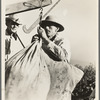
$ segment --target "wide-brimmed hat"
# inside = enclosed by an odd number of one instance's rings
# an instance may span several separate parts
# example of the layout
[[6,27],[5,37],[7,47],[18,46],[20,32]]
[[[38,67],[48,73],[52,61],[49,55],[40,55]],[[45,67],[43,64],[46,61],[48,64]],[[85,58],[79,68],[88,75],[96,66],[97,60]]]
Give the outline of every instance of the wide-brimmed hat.
[[12,21],[14,24],[18,25],[22,25],[19,20],[18,16],[16,15],[8,15],[10,16],[6,17],[6,23],[8,23]]
[[64,30],[64,28],[59,22],[58,18],[55,17],[50,15],[51,16],[47,16],[45,20],[42,20],[40,25],[43,29],[44,28],[49,25],[53,25],[59,28],[58,32],[60,32]]

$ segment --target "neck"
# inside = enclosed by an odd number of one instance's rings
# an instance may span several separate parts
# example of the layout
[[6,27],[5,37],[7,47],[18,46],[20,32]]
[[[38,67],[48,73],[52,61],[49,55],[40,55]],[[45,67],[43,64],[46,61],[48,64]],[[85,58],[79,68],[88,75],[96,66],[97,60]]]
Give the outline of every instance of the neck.
[[49,40],[53,41],[55,39],[56,35],[54,36]]

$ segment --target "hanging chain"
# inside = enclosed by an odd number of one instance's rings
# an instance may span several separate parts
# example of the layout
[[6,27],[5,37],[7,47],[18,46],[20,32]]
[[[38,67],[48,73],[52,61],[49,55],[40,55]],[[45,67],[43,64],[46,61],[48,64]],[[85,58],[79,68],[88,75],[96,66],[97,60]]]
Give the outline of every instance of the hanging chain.
[[43,15],[43,9],[42,4],[42,0],[40,0],[40,13],[39,18],[40,16],[40,20],[39,24],[41,24],[42,19]]

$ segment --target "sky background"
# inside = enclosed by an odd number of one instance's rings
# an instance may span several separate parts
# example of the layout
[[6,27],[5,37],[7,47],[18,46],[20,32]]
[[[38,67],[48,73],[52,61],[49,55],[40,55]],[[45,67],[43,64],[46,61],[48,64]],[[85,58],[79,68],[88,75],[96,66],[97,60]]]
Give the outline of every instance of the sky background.
[[[98,47],[97,48],[98,44],[98,1],[96,0],[61,0],[55,7],[48,15],[53,15],[58,16],[60,20],[59,21],[64,25],[65,29],[60,35],[64,37],[70,41],[71,49],[71,63],[74,64],[86,65],[90,63],[96,64],[97,63]],[[40,13],[39,9],[35,10],[33,10],[17,14],[19,17],[20,21],[23,25],[18,29],[18,34],[22,41],[25,46],[29,45],[31,41],[32,36],[37,33],[36,30],[37,32],[36,27],[31,33],[27,34],[23,32],[22,27],[24,25],[26,25],[27,29],[31,24],[33,24],[35,20],[39,17],[39,13]],[[17,41],[16,44],[14,48],[14,52],[15,52],[22,49],[23,48],[20,43],[21,42]],[[52,0],[52,4],[43,8],[43,13],[45,14],[57,0]],[[12,4],[12,0],[7,0],[8,4],[11,2]],[[18,3],[18,0],[17,1]],[[6,4],[7,6],[7,3]]]

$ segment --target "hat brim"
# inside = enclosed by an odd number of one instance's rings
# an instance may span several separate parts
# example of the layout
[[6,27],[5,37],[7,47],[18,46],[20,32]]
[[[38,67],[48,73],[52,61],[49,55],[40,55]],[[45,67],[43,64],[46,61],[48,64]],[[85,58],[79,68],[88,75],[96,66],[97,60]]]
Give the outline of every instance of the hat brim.
[[17,22],[12,20],[13,19],[7,18],[6,17],[6,22],[10,22],[11,21],[15,24],[18,25],[23,25],[21,23],[17,23]]
[[60,32],[64,30],[64,28],[61,24],[51,21],[47,21],[43,20],[40,24],[41,27],[44,28],[47,26],[52,25],[57,26],[55,27],[59,27],[59,28],[58,32]]

